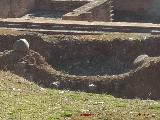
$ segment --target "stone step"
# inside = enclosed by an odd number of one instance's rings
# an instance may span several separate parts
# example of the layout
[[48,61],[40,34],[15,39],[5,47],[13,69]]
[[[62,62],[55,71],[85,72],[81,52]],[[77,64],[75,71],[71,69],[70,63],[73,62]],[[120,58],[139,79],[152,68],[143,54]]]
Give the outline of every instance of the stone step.
[[[91,11],[95,9],[96,8],[97,10],[98,6],[105,4],[109,6],[107,7],[110,8],[111,1],[110,3],[110,1],[112,0],[93,0],[95,1],[86,4],[74,10],[73,11],[73,12],[68,13],[63,16],[63,19],[68,19],[66,20],[71,19],[78,19],[79,21],[80,17],[81,16],[85,15],[88,11]],[[84,17],[82,18],[84,18],[88,17],[86,16]]]

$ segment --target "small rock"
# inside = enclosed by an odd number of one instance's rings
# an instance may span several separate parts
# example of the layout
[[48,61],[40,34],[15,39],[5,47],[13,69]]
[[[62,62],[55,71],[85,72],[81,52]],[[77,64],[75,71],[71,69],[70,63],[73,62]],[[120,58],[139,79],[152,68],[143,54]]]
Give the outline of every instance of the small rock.
[[65,92],[63,91],[59,91],[59,94],[63,94]]
[[94,91],[95,90],[97,86],[94,84],[92,83],[88,85],[89,89],[89,90]]
[[14,43],[13,48],[15,51],[22,52],[28,52],[29,50],[29,44],[27,40],[25,39],[20,39],[18,40]]
[[129,38],[129,40],[134,40],[134,38]]
[[144,55],[140,55],[135,59],[133,63],[134,65],[138,65],[144,61],[144,59],[148,58],[149,56],[145,54]]
[[17,89],[13,88],[13,92],[14,91]]
[[51,83],[51,87],[55,88],[59,88],[60,84],[60,82],[58,81],[54,81],[56,82]]

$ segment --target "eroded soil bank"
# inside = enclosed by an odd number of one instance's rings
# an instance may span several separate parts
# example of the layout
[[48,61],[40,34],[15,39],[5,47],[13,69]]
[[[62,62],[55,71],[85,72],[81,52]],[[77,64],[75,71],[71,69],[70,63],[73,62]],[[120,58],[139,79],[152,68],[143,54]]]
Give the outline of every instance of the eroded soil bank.
[[[63,37],[58,37],[51,42],[47,42],[43,40],[40,36],[34,35],[0,35],[0,49],[1,53],[0,58],[0,68],[4,70],[10,70],[17,74],[25,77],[29,80],[33,81],[41,86],[46,87],[62,89],[77,90],[89,92],[104,93],[108,93],[120,97],[132,98],[137,97],[144,98],[159,99],[160,81],[160,42],[159,38],[148,38],[144,40],[127,40],[115,39],[111,41],[105,40],[87,40],[75,39],[71,36]],[[29,53],[25,54],[18,53],[12,50],[13,43],[20,38],[26,38],[29,42],[31,46],[31,50]],[[150,56],[146,59],[138,66],[134,66],[133,63],[134,59],[141,54],[146,54]]]

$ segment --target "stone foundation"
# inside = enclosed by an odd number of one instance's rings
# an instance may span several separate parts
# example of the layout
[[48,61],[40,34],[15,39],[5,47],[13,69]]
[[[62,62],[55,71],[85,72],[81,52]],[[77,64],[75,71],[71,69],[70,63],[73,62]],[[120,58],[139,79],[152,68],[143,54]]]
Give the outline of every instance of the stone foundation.
[[[160,4],[159,0],[108,0],[1,0],[0,3],[0,9],[1,13],[0,14],[0,18],[9,18],[13,17],[14,18],[23,16],[34,10],[42,11],[50,11],[54,13],[62,12],[64,14],[63,17],[64,20],[72,20],[93,21],[113,21],[114,18],[116,22],[117,21],[136,22],[153,22],[158,21],[159,23],[160,14],[159,10]],[[115,17],[112,16],[115,15]]]

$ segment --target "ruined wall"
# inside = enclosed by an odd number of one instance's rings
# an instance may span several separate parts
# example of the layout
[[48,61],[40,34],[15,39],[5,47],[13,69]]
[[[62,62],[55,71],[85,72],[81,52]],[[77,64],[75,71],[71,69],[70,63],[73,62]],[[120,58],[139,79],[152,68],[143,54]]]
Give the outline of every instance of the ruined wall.
[[[121,21],[120,17],[121,18],[123,17],[126,19],[131,19],[132,23],[134,20],[132,19],[136,19],[135,21],[138,22],[137,20],[144,22],[149,19],[153,19],[153,21],[159,20],[160,22],[160,0],[111,0],[113,1],[112,6],[114,6],[114,11],[112,14],[112,8],[111,8],[106,4],[104,3],[100,6],[99,1],[103,2],[108,0],[94,0],[94,1],[90,0],[0,0],[0,18],[15,17],[20,17],[24,15],[33,10],[49,10],[55,12],[61,12],[66,13],[70,12],[70,13],[63,16],[63,19],[81,20],[94,21],[112,21],[112,17],[113,13],[118,16],[114,18],[118,20],[116,21]],[[81,7],[81,6],[87,6],[86,8],[78,9],[78,12],[74,10]],[[94,5],[97,4],[98,3],[93,4],[91,3],[95,1],[96,1],[99,2],[97,6]],[[86,9],[90,9],[89,11],[84,9]],[[88,3],[89,6],[85,5]],[[92,7],[93,6],[95,6],[91,10]],[[129,16],[128,18],[125,16]]]
[[0,0],[0,12],[1,10],[0,15],[1,18],[12,17],[20,17],[24,15],[34,9],[35,5],[35,0]]
[[148,12],[151,16],[155,16],[160,17],[160,0],[152,0],[151,8],[150,8]]
[[106,22],[112,21],[112,17],[111,10],[112,10],[110,6],[111,5],[105,4],[101,4],[103,5],[98,6],[90,12],[92,12],[93,19],[92,17],[93,21],[108,21]]
[[144,11],[149,11],[147,10],[151,8],[151,3],[152,5],[153,0],[113,0],[113,5],[115,10],[122,11],[129,11],[138,12],[143,10]]
[[10,13],[10,0],[0,0],[0,17],[8,17]]
[[113,3],[115,14],[115,16],[118,22],[120,20],[125,21],[140,22],[159,22],[160,20],[160,0],[114,0]]
[[11,5],[11,9],[13,12],[13,16],[17,17],[22,16],[34,9],[35,5],[35,0],[12,0],[13,2]]
[[129,11],[138,13],[139,12],[145,12],[143,13],[156,16],[160,16],[160,0],[113,0],[113,5],[115,10],[120,11]]

